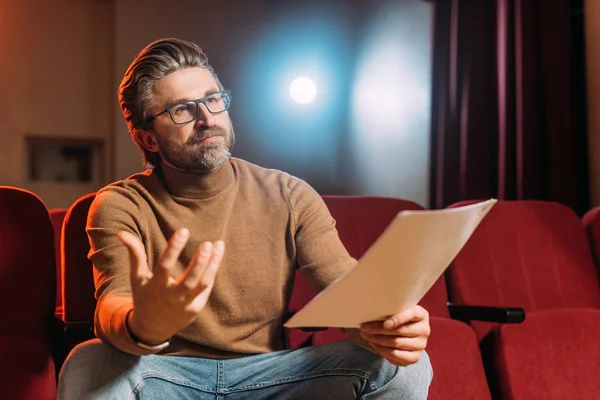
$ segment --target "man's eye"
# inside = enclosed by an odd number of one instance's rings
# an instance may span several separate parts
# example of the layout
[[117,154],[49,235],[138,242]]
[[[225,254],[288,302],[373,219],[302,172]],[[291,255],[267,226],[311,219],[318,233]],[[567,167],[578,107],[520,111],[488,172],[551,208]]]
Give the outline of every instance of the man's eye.
[[214,103],[218,100],[214,97],[209,97],[211,98],[206,99],[206,102],[210,104],[213,103]]
[[190,107],[188,104],[182,104],[177,106],[171,111],[174,112],[176,114],[180,114],[189,111]]

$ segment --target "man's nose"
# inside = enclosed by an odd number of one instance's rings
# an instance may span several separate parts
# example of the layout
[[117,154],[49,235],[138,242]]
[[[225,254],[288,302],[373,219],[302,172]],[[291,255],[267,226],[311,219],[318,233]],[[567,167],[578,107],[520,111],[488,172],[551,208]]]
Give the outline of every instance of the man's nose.
[[199,106],[198,116],[196,122],[196,124],[210,128],[214,126],[216,123],[216,118],[208,109],[203,103],[199,103],[198,108]]

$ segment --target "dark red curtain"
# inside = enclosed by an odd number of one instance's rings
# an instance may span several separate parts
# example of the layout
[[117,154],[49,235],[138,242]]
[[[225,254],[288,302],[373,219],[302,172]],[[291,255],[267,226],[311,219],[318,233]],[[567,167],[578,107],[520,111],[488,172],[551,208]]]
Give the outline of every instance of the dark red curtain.
[[460,200],[494,198],[505,199],[537,199],[558,201],[581,213],[589,207],[586,148],[583,67],[583,28],[572,0],[433,0],[434,18],[430,200],[432,208],[441,208]]

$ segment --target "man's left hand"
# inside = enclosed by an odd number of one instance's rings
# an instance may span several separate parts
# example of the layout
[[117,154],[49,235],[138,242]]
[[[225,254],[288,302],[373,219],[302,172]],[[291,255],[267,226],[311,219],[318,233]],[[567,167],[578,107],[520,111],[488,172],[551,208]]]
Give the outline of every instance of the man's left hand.
[[422,307],[418,305],[401,312],[388,318],[384,321],[372,322],[362,324],[360,328],[362,338],[367,341],[376,352],[394,365],[405,366],[416,363],[420,359],[421,355],[427,344],[427,341],[430,334],[429,315],[427,311]]

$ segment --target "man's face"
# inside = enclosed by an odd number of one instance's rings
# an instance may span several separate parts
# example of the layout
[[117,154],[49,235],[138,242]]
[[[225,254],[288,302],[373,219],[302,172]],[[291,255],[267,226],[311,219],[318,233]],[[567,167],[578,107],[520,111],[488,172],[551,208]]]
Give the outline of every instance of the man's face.
[[[198,118],[186,124],[178,125],[174,123],[168,113],[163,114],[155,119],[152,134],[158,144],[161,161],[166,165],[183,171],[199,173],[209,171],[223,164],[229,160],[235,140],[235,136],[230,118],[227,111],[219,114],[211,114],[204,104],[200,103]],[[168,75],[157,82],[153,87],[154,103],[150,110],[153,116],[175,104],[187,100],[195,100],[216,92],[220,90],[216,81],[209,71],[198,67],[179,70]]]

